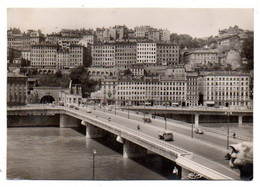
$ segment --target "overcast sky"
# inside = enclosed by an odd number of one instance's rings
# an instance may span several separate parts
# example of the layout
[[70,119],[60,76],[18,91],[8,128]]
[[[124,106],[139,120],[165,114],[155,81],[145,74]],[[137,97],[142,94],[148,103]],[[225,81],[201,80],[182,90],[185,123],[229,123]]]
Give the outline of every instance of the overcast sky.
[[13,8],[7,10],[7,27],[18,27],[23,31],[30,29],[40,29],[44,33],[58,32],[63,28],[70,28],[74,29],[85,28],[108,27],[116,25],[121,25],[125,24],[128,28],[134,28],[135,26],[148,25],[157,28],[167,28],[171,33],[188,34],[194,37],[206,37],[212,35],[217,35],[219,29],[223,29],[232,26],[237,25],[241,28],[250,30],[254,29],[254,9],[190,9],[192,8],[181,9],[167,8],[169,9],[155,8],[122,8],[118,9],[106,8],[91,8],[60,9],[52,8],[54,9],[30,8]]

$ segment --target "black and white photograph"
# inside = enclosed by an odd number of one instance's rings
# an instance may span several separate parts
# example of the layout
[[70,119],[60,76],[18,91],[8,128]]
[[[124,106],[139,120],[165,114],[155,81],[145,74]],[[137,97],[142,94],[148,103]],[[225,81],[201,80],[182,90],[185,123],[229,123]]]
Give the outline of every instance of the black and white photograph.
[[2,92],[6,92],[4,115],[6,122],[2,124],[5,129],[6,152],[0,171],[7,181],[63,180],[98,181],[195,181],[246,181],[250,184],[254,179],[253,151],[254,127],[255,92],[254,64],[255,8],[251,7],[202,8],[196,7],[185,8],[177,7],[90,7],[86,6],[70,7],[24,7],[6,6],[5,38],[1,44],[6,51],[2,62],[5,75],[4,81],[6,86],[2,88]]

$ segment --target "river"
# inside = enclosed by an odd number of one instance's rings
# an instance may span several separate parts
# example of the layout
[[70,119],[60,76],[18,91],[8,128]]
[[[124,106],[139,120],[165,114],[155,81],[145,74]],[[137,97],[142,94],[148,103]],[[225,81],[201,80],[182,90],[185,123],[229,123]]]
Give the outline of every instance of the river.
[[115,141],[116,146],[109,146],[108,141],[103,139],[99,140],[90,139],[86,139],[84,133],[81,133],[79,129],[48,127],[43,128],[39,127],[31,128],[24,127],[22,128],[7,128],[7,179],[32,179],[49,180],[53,179],[66,180],[93,180],[93,149],[96,149],[95,161],[94,178],[98,180],[154,180],[175,179],[169,171],[162,166],[160,156],[149,155],[144,158],[138,159],[124,159],[122,156],[122,145],[119,144],[119,147]]

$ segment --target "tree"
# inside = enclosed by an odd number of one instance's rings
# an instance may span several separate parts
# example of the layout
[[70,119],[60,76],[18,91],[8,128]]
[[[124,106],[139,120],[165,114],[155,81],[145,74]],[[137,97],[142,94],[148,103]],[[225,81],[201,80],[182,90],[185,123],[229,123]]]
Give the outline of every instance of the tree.
[[241,54],[243,58],[247,58],[248,62],[247,66],[247,70],[252,70],[254,67],[254,37],[249,37],[243,42],[242,49],[242,54]]
[[98,82],[94,80],[89,78],[89,75],[87,69],[83,66],[79,66],[75,68],[71,71],[71,72],[69,76],[72,81],[72,83],[77,84],[81,84],[82,88],[82,95],[83,97],[87,97],[90,96],[91,92],[92,92],[96,91],[96,87],[98,84]]
[[130,69],[126,69],[125,71],[124,69],[124,75],[131,75],[132,73]]
[[23,58],[21,60],[21,67],[25,67],[30,66],[30,61]]
[[24,76],[27,71],[27,68],[21,67],[20,69],[20,73],[24,74]]

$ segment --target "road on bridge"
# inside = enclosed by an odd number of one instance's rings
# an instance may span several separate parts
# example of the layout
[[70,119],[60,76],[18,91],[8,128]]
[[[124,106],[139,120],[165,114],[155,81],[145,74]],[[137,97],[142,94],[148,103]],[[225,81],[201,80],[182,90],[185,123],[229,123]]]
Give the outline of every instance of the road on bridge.
[[[193,160],[205,166],[213,169],[221,173],[231,177],[235,179],[239,179],[239,170],[232,170],[229,166],[228,161],[224,157],[228,151],[223,145],[223,139],[219,135],[215,136],[211,136],[211,134],[197,135],[192,139],[190,135],[190,130],[188,129],[182,128],[178,125],[170,124],[169,122],[169,129],[174,131],[174,136],[175,140],[168,143],[194,153],[194,157]],[[128,112],[117,111],[115,116],[115,111],[108,111],[108,107],[104,108],[99,108],[97,106],[95,111],[92,106],[92,113],[86,113],[86,108],[81,108],[79,112],[84,113],[87,115],[96,116],[107,121],[110,116],[111,118],[111,122],[122,125],[137,131],[142,132],[146,134],[155,138],[158,138],[158,132],[164,129],[164,120],[158,119],[152,119],[152,123],[143,123],[142,116],[131,113],[130,119],[127,118]],[[137,125],[140,125],[140,130],[137,130]],[[76,110],[68,108],[70,110]],[[233,143],[238,140],[235,140]]]

